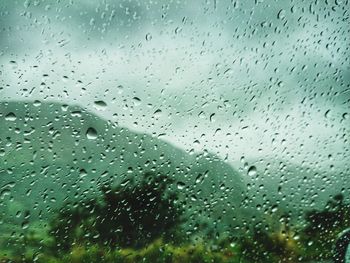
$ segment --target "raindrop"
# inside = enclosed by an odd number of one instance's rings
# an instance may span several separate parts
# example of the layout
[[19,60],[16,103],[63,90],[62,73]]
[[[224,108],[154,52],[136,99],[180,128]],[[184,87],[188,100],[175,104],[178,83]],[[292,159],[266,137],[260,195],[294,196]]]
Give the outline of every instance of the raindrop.
[[197,184],[201,183],[204,179],[204,175],[203,174],[199,174],[195,180],[196,185]]
[[146,41],[150,41],[152,39],[152,35],[149,33],[147,33],[145,39],[146,37]]
[[6,187],[13,188],[16,184],[16,182],[12,181],[8,183],[7,183],[0,188],[8,188]]
[[329,117],[330,110],[328,109],[325,113],[324,115],[326,119],[327,118]]
[[10,64],[13,69],[17,68],[17,62],[12,60],[11,59]]
[[257,174],[257,170],[255,166],[250,166],[248,170],[248,175],[251,176],[255,176]]
[[81,179],[82,178],[83,178],[87,176],[87,171],[84,169],[80,169],[79,173],[81,174],[79,175]]
[[35,107],[39,107],[41,105],[41,101],[37,100],[35,100],[33,104]]
[[203,119],[204,117],[205,119],[205,114],[202,110],[198,115],[198,117]]
[[283,20],[284,19],[286,15],[286,11],[283,9],[281,9],[278,13],[277,18],[281,20]]
[[159,118],[161,115],[162,111],[159,109],[157,109],[154,113],[154,117],[157,118]]
[[271,209],[272,213],[274,213],[278,211],[278,207],[279,206],[276,205],[272,206],[272,211]]
[[175,30],[175,34],[179,34],[182,30],[180,27],[176,27]]
[[87,138],[92,140],[96,139],[98,134],[97,135],[97,131],[93,128],[91,127],[87,129],[86,136]]
[[24,221],[21,226],[22,226],[23,231],[24,230],[28,228],[29,226],[29,222],[28,221]]
[[181,182],[179,182],[177,183],[177,187],[179,190],[183,190],[185,187],[186,186],[185,183]]
[[62,111],[67,111],[68,107],[68,106],[69,105],[65,104],[61,106]]
[[72,111],[71,114],[73,117],[81,117],[82,116],[82,112],[78,110],[76,111]]
[[105,102],[101,100],[97,100],[99,101],[95,101],[94,104],[96,109],[100,110],[104,110],[107,106],[106,102]]
[[210,118],[210,122],[214,122],[215,120],[214,119],[215,113],[213,113],[211,114],[209,120]]
[[17,117],[16,116],[13,112],[8,113],[5,117],[5,120],[10,121],[15,121]]
[[3,189],[5,190],[2,190],[0,194],[0,198],[3,199],[7,196],[9,196],[11,193],[12,192],[8,189]]
[[118,90],[118,94],[119,94],[123,93],[124,89],[123,85],[118,85],[117,90]]
[[125,179],[127,180],[122,181],[120,185],[120,186],[125,187],[126,186],[130,183],[130,179]]
[[133,100],[135,106],[139,106],[141,103],[141,99],[137,97],[134,97]]

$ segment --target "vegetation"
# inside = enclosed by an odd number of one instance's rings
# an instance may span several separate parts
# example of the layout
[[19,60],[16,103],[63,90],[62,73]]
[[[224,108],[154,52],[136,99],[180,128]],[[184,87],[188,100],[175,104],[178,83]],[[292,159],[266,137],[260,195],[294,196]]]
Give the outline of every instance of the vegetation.
[[297,242],[292,231],[285,231],[281,230],[272,232],[257,228],[253,232],[252,234],[247,236],[241,237],[239,242],[241,247],[242,257],[247,262],[262,262],[260,263],[269,262],[299,262],[298,258],[300,255],[300,250],[299,245],[301,244]]
[[350,204],[346,204],[344,201],[344,196],[340,194],[335,196],[330,200],[322,211],[313,210],[306,213],[305,218],[307,223],[306,227],[302,231],[302,240],[305,245],[304,251],[305,257],[318,260],[330,258],[332,257],[332,249],[338,234],[350,226]]
[[280,217],[269,225],[263,227],[259,226],[255,227],[250,234],[241,237],[238,242],[242,248],[242,257],[248,262],[306,262],[322,260],[328,260],[332,258],[334,245],[338,234],[343,230],[350,227],[350,204],[344,203],[344,195],[340,194],[333,197],[321,211],[315,210],[307,211],[304,217],[304,221],[297,225],[293,225],[287,220],[288,216],[284,216]]
[[59,211],[58,215],[51,223],[51,229],[50,233],[54,239],[54,244],[60,249],[66,251],[76,244],[95,244],[106,245],[112,248],[117,247],[125,247],[140,248],[149,244],[158,238],[175,241],[179,238],[177,234],[181,228],[183,211],[178,200],[177,194],[169,189],[172,182],[170,178],[163,175],[157,175],[150,173],[146,173],[138,183],[132,180],[127,181],[116,187],[105,185],[101,188],[102,198],[98,198],[80,201],[79,203],[72,205],[67,205]]
[[246,232],[224,239],[208,240],[204,238],[194,241],[183,228],[187,218],[178,196],[177,190],[173,188],[173,180],[163,175],[147,173],[137,181],[133,180],[126,181],[117,186],[103,185],[100,189],[100,196],[66,204],[59,210],[47,225],[33,225],[26,230],[25,234],[17,235],[13,234],[1,236],[0,241],[3,248],[7,243],[7,249],[3,249],[0,255],[0,262],[46,262],[50,263],[69,262],[86,262],[90,263],[99,262],[153,262],[205,262],[234,263],[265,262],[276,263],[309,262],[313,260],[321,260],[330,259],[332,255],[332,247],[338,233],[350,226],[350,205],[345,203],[343,195],[339,194],[330,199],[323,210],[312,210],[305,213],[304,221],[297,224],[292,224],[287,213],[279,216],[271,216],[267,213],[265,219],[252,227],[247,227]]

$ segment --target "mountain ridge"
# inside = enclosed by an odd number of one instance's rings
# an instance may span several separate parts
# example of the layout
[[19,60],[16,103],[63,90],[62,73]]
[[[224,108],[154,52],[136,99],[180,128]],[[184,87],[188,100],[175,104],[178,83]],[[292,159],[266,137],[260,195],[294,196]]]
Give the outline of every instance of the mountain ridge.
[[[32,214],[49,214],[61,204],[69,200],[77,200],[86,196],[97,194],[99,187],[104,182],[119,184],[132,176],[137,177],[146,172],[164,174],[175,179],[174,186],[186,202],[187,209],[192,215],[201,214],[214,220],[222,217],[223,211],[237,215],[245,192],[245,186],[238,172],[228,164],[216,156],[209,153],[195,154],[191,155],[167,142],[149,135],[131,131],[126,128],[115,125],[76,105],[69,105],[52,102],[20,102],[0,102],[0,171],[1,175],[0,186],[7,201],[0,208],[3,215],[7,213],[6,207],[13,201],[23,203],[23,207],[38,207]],[[231,217],[227,217],[228,222],[234,221]]]

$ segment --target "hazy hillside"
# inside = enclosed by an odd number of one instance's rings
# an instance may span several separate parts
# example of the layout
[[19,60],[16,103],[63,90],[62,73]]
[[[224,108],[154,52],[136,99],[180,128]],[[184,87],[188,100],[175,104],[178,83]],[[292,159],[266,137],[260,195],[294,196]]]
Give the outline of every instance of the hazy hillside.
[[274,210],[278,213],[288,213],[300,222],[302,219],[306,210],[323,208],[330,198],[340,193],[344,194],[348,203],[350,179],[349,172],[345,167],[337,167],[337,169],[322,170],[317,168],[317,166],[310,167],[303,164],[297,164],[288,160],[274,159],[267,157],[259,160],[250,159],[245,163],[246,169],[239,168],[239,171],[248,186],[248,192],[249,199],[253,200],[255,205],[259,206],[261,212]]
[[169,144],[145,134],[136,133],[108,122],[76,106],[61,105],[56,103],[24,102],[0,102],[0,169],[1,177],[0,181],[1,193],[1,210],[4,217],[17,223],[23,216],[24,210],[34,207],[31,213],[31,218],[35,218],[39,214],[44,217],[54,209],[62,205],[65,200],[77,200],[85,195],[93,195],[102,183],[108,181],[127,184],[128,178],[138,176],[145,172],[151,171],[168,175],[175,179],[174,187],[181,193],[181,197],[186,201],[186,210],[197,219],[201,216],[215,220],[222,217],[225,210],[224,220],[230,223],[235,221],[234,217],[243,215],[238,209],[242,200],[242,194],[245,189],[239,174],[227,163],[208,153],[199,155],[187,153]]

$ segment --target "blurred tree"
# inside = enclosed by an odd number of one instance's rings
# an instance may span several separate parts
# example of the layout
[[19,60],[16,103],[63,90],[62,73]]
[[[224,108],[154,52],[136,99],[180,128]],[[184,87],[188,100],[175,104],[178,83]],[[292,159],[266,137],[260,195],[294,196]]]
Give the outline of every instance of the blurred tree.
[[289,263],[296,262],[299,255],[298,245],[296,240],[294,239],[295,233],[291,230],[286,225],[282,224],[280,229],[274,229],[276,230],[256,228],[251,232],[253,233],[241,237],[238,242],[239,242],[241,249],[241,255],[245,262],[262,262],[260,263],[282,262]]
[[56,247],[67,250],[76,243],[98,243],[112,247],[118,246],[123,247],[132,247],[137,248],[142,247],[161,237],[166,240],[178,240],[181,236],[179,232],[180,226],[183,221],[183,210],[178,199],[178,194],[170,188],[173,180],[166,176],[152,173],[145,173],[138,182],[131,179],[127,184],[119,185],[115,187],[108,185],[101,186],[101,197],[89,200],[83,200],[74,205],[67,205],[59,211],[55,218],[51,222],[51,231]]
[[344,202],[344,197],[342,194],[338,194],[328,201],[327,204],[323,210],[311,210],[305,214],[306,225],[301,234],[302,240],[306,245],[307,243],[305,254],[311,259],[322,260],[332,258],[332,249],[335,243],[336,238],[339,233],[350,226],[350,205]]

